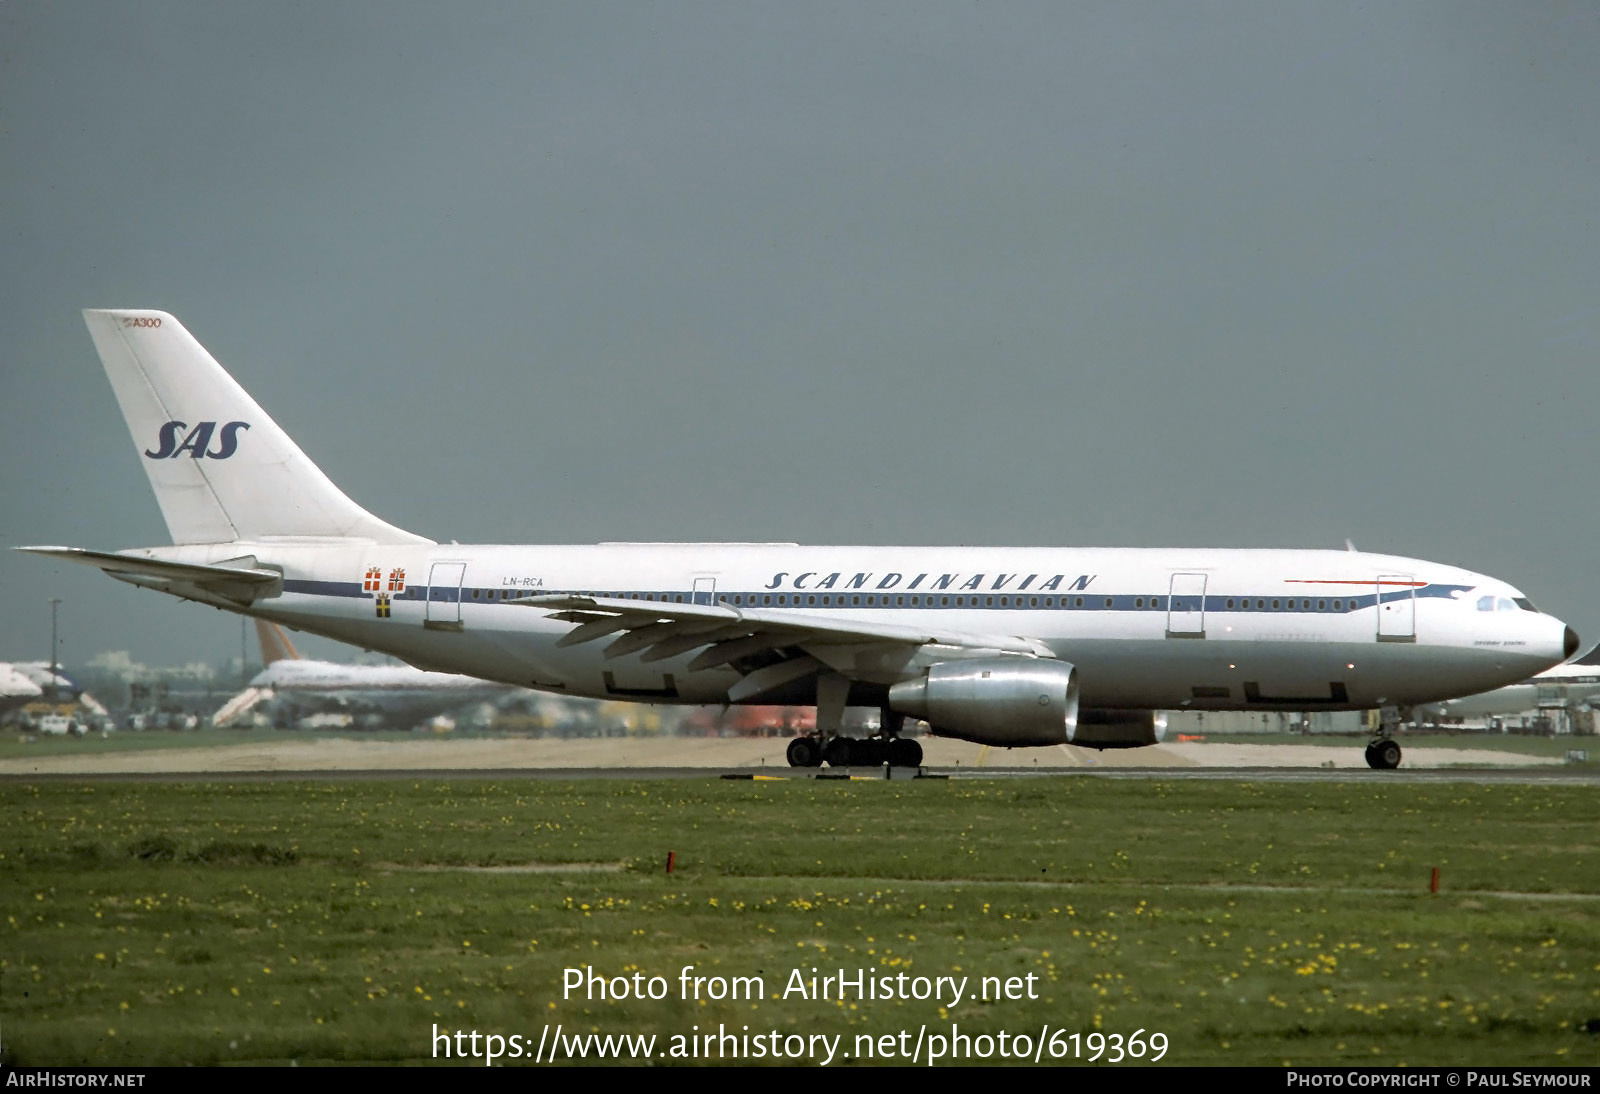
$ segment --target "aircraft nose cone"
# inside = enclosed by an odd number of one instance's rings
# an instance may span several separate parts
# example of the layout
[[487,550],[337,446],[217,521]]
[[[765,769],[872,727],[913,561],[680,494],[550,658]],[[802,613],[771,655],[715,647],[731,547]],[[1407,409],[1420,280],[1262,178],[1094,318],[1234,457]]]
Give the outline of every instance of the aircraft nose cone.
[[1563,647],[1565,659],[1570,659],[1578,649],[1580,643],[1579,634],[1570,626],[1565,627]]

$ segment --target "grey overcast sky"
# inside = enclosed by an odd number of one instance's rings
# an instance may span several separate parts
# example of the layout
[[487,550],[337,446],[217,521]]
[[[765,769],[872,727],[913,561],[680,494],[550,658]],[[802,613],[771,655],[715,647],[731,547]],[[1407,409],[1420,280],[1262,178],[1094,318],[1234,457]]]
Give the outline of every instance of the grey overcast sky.
[[[1600,637],[1592,431],[1600,412],[1600,10],[1591,4],[1009,3],[51,3],[0,6],[0,483],[0,547],[43,542],[113,548],[168,542],[157,508],[78,311],[88,305],[173,311],[350,496],[402,528],[461,542],[578,542],[614,539],[1093,545],[1357,546],[1461,564],[1510,580],[1592,639]],[[233,618],[8,551],[0,552],[0,660],[48,657],[49,596],[61,596],[65,660],[120,648],[149,663],[224,659],[239,647]]]

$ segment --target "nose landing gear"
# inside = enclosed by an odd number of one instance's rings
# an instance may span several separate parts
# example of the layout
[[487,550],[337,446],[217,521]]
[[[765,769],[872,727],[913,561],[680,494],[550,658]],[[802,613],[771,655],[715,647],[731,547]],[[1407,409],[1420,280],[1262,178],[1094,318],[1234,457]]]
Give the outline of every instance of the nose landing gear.
[[1402,751],[1397,742],[1390,738],[1380,738],[1368,744],[1365,751],[1365,759],[1369,766],[1375,769],[1390,770],[1397,768],[1401,762]]
[[1402,712],[1400,708],[1386,705],[1380,711],[1380,723],[1377,735],[1365,748],[1365,760],[1371,768],[1381,770],[1393,770],[1399,766],[1402,758],[1402,750],[1393,737],[1403,719],[1402,714],[1409,716],[1409,711]]

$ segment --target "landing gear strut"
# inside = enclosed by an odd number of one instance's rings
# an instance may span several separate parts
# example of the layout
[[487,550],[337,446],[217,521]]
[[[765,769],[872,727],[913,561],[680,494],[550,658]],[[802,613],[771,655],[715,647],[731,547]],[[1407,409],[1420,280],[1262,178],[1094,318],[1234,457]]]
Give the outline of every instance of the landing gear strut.
[[1377,736],[1365,748],[1365,760],[1371,768],[1382,770],[1393,770],[1399,766],[1402,758],[1402,750],[1393,737],[1401,721],[1401,711],[1397,707],[1385,706],[1380,713],[1380,725]]

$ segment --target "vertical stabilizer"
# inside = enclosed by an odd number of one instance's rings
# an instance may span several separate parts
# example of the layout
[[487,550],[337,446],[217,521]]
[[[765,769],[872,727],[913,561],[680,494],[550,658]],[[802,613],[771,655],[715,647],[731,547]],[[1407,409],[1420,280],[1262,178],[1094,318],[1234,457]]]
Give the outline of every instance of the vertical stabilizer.
[[257,618],[255,622],[262,655],[262,663],[264,668],[278,661],[285,660],[300,660],[301,656],[281,628],[276,624]]
[[283,537],[348,537],[384,543],[426,544],[430,541],[391,526],[355,504],[333,484],[173,316],[160,311],[88,310],[83,313],[175,544],[210,543]]

